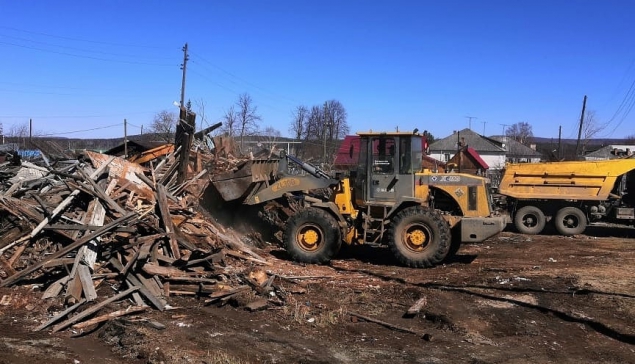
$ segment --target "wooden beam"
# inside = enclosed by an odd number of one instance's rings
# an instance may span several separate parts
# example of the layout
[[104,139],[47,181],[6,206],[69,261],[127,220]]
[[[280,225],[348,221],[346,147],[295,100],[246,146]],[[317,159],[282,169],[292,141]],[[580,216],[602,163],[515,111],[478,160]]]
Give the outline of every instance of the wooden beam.
[[56,322],[67,315],[72,312],[85,302],[83,299],[78,302],[52,318],[46,322],[34,329],[34,331],[40,331],[45,328]]
[[[149,290],[136,276],[132,274],[127,274],[127,282],[132,286],[138,288],[140,293],[148,299],[155,307],[161,311],[165,310],[165,304],[157,297],[152,294]],[[117,271],[122,272],[124,268],[122,264],[116,258],[112,257],[109,262]]]
[[137,212],[133,212],[116,220],[115,220],[90,234],[84,236],[78,240],[35,264],[7,278],[0,283],[0,287],[4,287],[14,283],[26,276],[41,268],[48,261],[59,258],[80,247],[84,244],[108,232],[117,226],[125,223],[137,216]]
[[180,259],[181,255],[179,249],[178,244],[174,235],[175,230],[171,216],[169,211],[169,207],[166,194],[166,188],[161,184],[157,184],[157,201],[163,224],[166,231],[169,235],[169,246],[172,254],[175,259]]
[[72,317],[72,318],[54,326],[52,330],[53,332],[57,332],[79,321],[88,316],[93,314],[105,306],[122,298],[137,290],[137,287],[131,287],[126,290],[99,303],[95,305],[90,308],[83,311]]
[[[29,236],[32,238],[40,232],[50,221],[53,218],[68,207],[72,201],[79,193],[79,189],[75,189],[71,194],[64,199],[51,213],[51,216],[43,219],[37,227],[33,230]],[[89,178],[93,179],[101,174],[105,168],[116,158],[112,155],[107,161],[90,175]]]
[[147,309],[149,306],[131,306],[123,310],[119,310],[102,315],[86,321],[73,325],[72,328],[77,329],[83,329],[92,325],[111,320],[118,317],[135,313],[141,312]]

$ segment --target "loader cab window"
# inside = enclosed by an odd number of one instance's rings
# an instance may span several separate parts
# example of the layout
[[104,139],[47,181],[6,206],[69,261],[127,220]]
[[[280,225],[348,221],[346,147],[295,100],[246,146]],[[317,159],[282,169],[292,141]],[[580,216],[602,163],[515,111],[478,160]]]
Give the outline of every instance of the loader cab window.
[[396,166],[396,147],[394,138],[382,137],[372,138],[372,168],[374,174],[394,174]]
[[399,148],[400,161],[399,170],[400,174],[409,174],[420,171],[422,163],[422,151],[421,138],[414,136],[412,137],[400,137]]

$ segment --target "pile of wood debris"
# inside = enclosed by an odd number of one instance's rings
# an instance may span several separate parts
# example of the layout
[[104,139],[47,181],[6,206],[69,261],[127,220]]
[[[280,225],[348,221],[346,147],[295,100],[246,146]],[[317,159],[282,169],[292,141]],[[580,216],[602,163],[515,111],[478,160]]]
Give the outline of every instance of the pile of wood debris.
[[[207,303],[224,303],[239,292],[252,291],[263,296],[255,300],[254,309],[266,307],[274,276],[267,276],[260,267],[271,264],[244,243],[235,232],[220,225],[198,210],[198,202],[209,181],[207,167],[214,167],[212,154],[193,150],[191,140],[184,148],[179,147],[155,166],[143,167],[119,157],[87,152],[79,159],[35,164],[27,162],[6,162],[0,168],[0,287],[28,283],[42,287],[42,299],[59,300],[65,309],[41,320],[42,324],[34,330],[49,328],[56,332],[71,327],[79,329],[121,316],[153,308],[160,310],[170,309],[169,296],[176,295],[204,297]],[[181,149],[190,151],[184,159]]]

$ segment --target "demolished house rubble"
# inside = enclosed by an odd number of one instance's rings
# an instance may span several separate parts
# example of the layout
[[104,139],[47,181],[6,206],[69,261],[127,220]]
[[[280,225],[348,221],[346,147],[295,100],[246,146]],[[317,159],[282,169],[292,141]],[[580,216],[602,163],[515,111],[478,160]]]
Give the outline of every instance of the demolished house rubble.
[[224,304],[239,293],[252,290],[254,299],[245,308],[252,310],[265,308],[272,303],[282,304],[281,298],[274,293],[274,276],[263,271],[270,263],[242,240],[236,232],[219,224],[199,209],[199,201],[209,182],[209,174],[231,170],[240,161],[229,153],[205,148],[205,144],[194,140],[186,132],[178,135],[174,148],[164,148],[170,153],[142,165],[118,157],[87,151],[76,160],[45,158],[41,163],[21,162],[5,162],[0,167],[0,287],[30,284],[41,289],[43,300],[59,300],[62,310],[38,319],[40,324],[34,330],[50,329],[54,332],[70,328],[78,330],[125,315],[136,314],[148,309],[170,310],[170,296],[177,295],[203,298],[207,304]]

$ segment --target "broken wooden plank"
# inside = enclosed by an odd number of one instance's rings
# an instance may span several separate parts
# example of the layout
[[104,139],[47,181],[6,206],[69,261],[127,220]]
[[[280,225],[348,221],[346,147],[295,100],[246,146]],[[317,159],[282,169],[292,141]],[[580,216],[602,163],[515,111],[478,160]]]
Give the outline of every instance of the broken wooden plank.
[[[30,238],[32,238],[40,232],[50,221],[67,207],[79,193],[79,189],[76,189],[71,192],[71,194],[64,199],[51,213],[51,217],[45,217],[33,230],[29,235]],[[105,163],[92,173],[88,177],[92,179],[100,175],[103,171],[115,158],[114,156],[111,156]]]
[[75,260],[75,258],[57,258],[46,262],[42,267],[45,268],[50,268],[63,265],[70,265],[74,264]]
[[225,256],[225,252],[223,249],[223,251],[216,253],[210,254],[202,258],[188,260],[184,267],[190,267],[198,264],[205,263],[211,264],[218,263],[222,262]]
[[83,289],[84,295],[87,301],[92,301],[97,298],[97,294],[95,290],[91,275],[90,268],[84,264],[80,264],[77,268],[77,272]]
[[423,296],[417,300],[406,312],[406,316],[411,317],[412,317],[418,314],[425,305],[427,305],[427,297]]
[[137,287],[131,287],[126,290],[99,303],[87,309],[67,320],[54,326],[52,329],[53,332],[57,332],[79,321],[88,316],[93,314],[105,306],[122,298],[137,290]]
[[228,289],[219,291],[214,293],[210,295],[210,299],[205,301],[207,302],[205,303],[210,303],[217,299],[227,296],[235,294],[240,292],[245,291],[250,289],[250,286],[246,285],[242,285],[244,286],[240,286],[233,289]]
[[45,328],[56,322],[75,310],[76,309],[86,301],[84,300],[80,300],[80,301],[58,314],[53,317],[46,322],[34,329],[34,331],[40,331]]
[[107,203],[113,210],[118,212],[123,215],[127,211],[124,209],[111,198],[92,178],[86,174],[83,170],[79,169],[78,172],[85,177],[85,182],[87,182],[89,186],[93,189],[95,196]]
[[[165,304],[157,297],[150,292],[145,286],[136,276],[132,274],[128,274],[126,280],[129,285],[138,288],[140,293],[150,301],[155,307],[161,311],[165,310]],[[109,261],[115,270],[122,272],[124,268],[121,262],[120,262],[113,256]]]
[[157,264],[149,263],[143,264],[142,270],[147,273],[151,275],[156,275],[164,277],[175,277],[188,276],[187,272],[184,271],[177,268],[161,266]]
[[226,250],[225,254],[231,256],[245,260],[255,262],[264,265],[270,266],[273,264],[264,260],[254,258],[241,255],[241,254],[234,252],[230,250]]
[[144,311],[149,307],[147,306],[131,306],[125,309],[114,311],[91,319],[74,325],[73,324],[72,328],[77,329],[83,329],[99,323],[107,321],[126,315],[128,315]]
[[92,233],[85,236],[71,244],[51,255],[45,259],[11,276],[1,282],[0,287],[5,287],[18,281],[27,275],[39,269],[50,260],[59,258],[78,248],[84,244],[104,234],[120,224],[123,224],[133,219],[137,215],[136,211],[131,213],[111,222],[100,229],[95,231]]
[[169,210],[166,194],[166,187],[158,183],[157,188],[157,201],[159,208],[163,225],[166,231],[169,235],[169,246],[172,254],[175,259],[180,259],[181,255],[179,249],[178,244],[174,235],[174,228],[171,216]]
[[44,292],[42,298],[43,300],[49,298],[56,297],[61,291],[67,283],[69,281],[70,277],[66,276],[61,278],[55,282],[50,285]]
[[348,314],[355,317],[362,319],[362,320],[378,324],[387,328],[398,331],[413,334],[418,336],[423,337],[424,334],[422,334],[413,330],[396,325],[380,320],[376,319],[349,311]]
[[182,282],[203,283],[214,284],[218,283],[218,280],[210,279],[211,278],[191,277],[167,277],[166,279],[173,282]]
[[8,262],[5,258],[0,256],[0,269],[1,269],[5,272],[8,277],[16,274],[17,272]]

